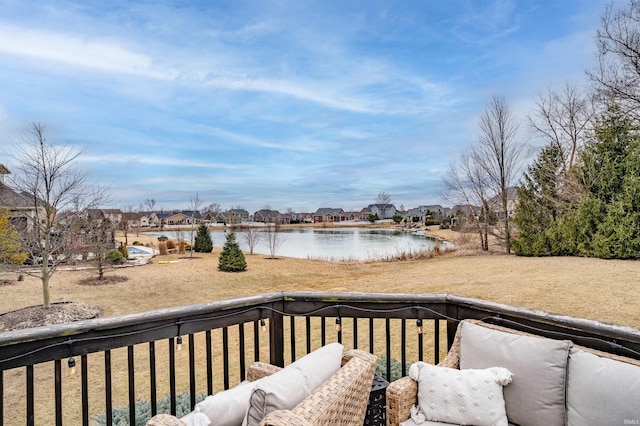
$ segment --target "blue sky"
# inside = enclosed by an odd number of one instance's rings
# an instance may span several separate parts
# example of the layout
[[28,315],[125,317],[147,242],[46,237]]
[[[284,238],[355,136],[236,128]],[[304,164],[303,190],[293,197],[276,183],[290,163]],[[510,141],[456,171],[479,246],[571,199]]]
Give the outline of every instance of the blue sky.
[[[527,143],[534,143],[524,117],[532,112],[537,96],[549,88],[559,88],[566,83],[585,84],[584,71],[595,63],[595,34],[606,2],[586,0],[316,1],[64,1],[0,0],[0,146],[5,153],[12,149],[29,122],[45,123],[51,140],[86,148],[80,163],[91,179],[110,188],[112,207],[138,206],[148,198],[155,198],[157,208],[188,208],[190,198],[197,192],[204,205],[219,203],[224,209],[241,205],[252,212],[268,205],[281,211],[338,207],[357,210],[373,202],[379,192],[388,192],[396,206],[413,207],[423,204],[449,204],[440,194],[443,173],[478,136],[478,119],[493,95],[503,95],[523,122],[518,137]],[[11,168],[10,159],[0,160]]]

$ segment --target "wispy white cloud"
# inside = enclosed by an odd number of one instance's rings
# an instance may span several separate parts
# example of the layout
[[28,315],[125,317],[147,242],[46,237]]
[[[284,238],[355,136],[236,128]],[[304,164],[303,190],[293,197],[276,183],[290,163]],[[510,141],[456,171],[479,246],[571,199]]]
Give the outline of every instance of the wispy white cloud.
[[0,52],[7,54],[17,55],[47,62],[51,61],[71,66],[92,69],[105,72],[136,75],[158,79],[170,79],[176,77],[175,73],[160,72],[154,65],[150,56],[132,51],[116,43],[90,37],[18,27],[4,22],[0,24],[0,39],[4,40],[0,45]]
[[[81,156],[81,161],[89,163],[95,163],[128,164],[132,164],[154,166],[179,167],[192,168],[217,169],[243,169],[252,167],[248,165],[224,163],[191,159],[179,159],[168,157],[163,157],[148,153],[143,155],[129,155],[125,153],[120,153],[116,154],[86,155]],[[166,150],[170,150],[169,146]]]

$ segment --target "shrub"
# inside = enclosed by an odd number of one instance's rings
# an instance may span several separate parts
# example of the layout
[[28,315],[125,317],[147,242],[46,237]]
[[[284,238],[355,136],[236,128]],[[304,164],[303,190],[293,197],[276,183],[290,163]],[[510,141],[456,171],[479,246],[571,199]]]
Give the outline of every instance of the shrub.
[[137,246],[142,246],[145,244],[142,244],[142,243],[138,241],[134,241],[132,244],[132,245]]
[[195,239],[194,250],[197,252],[210,253],[213,249],[213,243],[208,228],[206,224],[201,224],[198,229]]
[[185,247],[186,249],[186,242],[181,240],[178,243],[178,253],[181,254],[185,254],[186,252]]
[[118,249],[121,253],[124,259],[127,259],[128,257],[128,251],[127,246],[121,243]]
[[105,257],[105,261],[110,264],[122,264],[124,260],[124,258],[122,252],[118,249],[114,249],[110,251],[109,251]]
[[221,254],[220,253],[218,269],[222,271],[231,272],[237,272],[244,271],[247,265],[246,260],[236,240],[235,232],[226,233],[226,241]]
[[166,243],[167,250],[172,250],[176,248],[176,242],[173,240],[167,240]]
[[[136,402],[135,407],[136,420],[135,421],[135,426],[145,426],[147,421],[151,419],[151,405],[150,400],[141,400]],[[184,392],[176,396],[176,416],[180,418],[191,412],[190,403],[190,392]],[[112,409],[113,425],[129,425],[129,409],[127,405],[122,407],[116,407]],[[157,413],[170,413],[170,395],[166,395],[162,398],[157,400]],[[100,414],[91,416],[91,419],[101,426],[107,424],[106,419],[106,415],[104,412]],[[205,399],[206,394],[202,393],[196,395],[196,403]]]
[[387,378],[387,366],[386,356],[382,355],[384,356],[379,357],[377,363],[376,372],[382,375],[385,379],[390,382],[397,380],[408,374],[408,369],[409,365],[407,365],[407,371],[403,375],[402,368],[402,364],[394,358],[391,358],[391,379]]

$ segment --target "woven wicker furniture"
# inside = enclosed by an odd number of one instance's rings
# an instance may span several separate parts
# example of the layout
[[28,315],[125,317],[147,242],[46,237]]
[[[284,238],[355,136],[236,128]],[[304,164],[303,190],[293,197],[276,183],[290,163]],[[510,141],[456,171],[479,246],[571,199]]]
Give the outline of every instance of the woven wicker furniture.
[[[640,402],[637,396],[640,389],[640,361],[580,346],[573,345],[569,342],[571,346],[568,352],[566,369],[567,375],[564,392],[566,396],[562,424],[574,425],[617,424],[627,420],[630,412],[628,407],[633,407],[631,413]],[[417,402],[418,384],[409,377],[404,377],[388,385],[386,393],[387,413],[387,426],[397,426],[405,420],[412,424],[410,410]],[[473,320],[464,320],[458,328],[452,345],[447,356],[438,366],[460,369],[462,323],[469,323],[518,336],[529,336],[542,339],[546,338],[504,327]],[[620,380],[625,380],[623,394],[619,393]],[[531,378],[514,376],[514,380],[526,381]],[[634,392],[631,397],[628,392]],[[536,398],[535,392],[531,397]]]
[[[362,426],[364,419],[368,400],[377,360],[376,356],[360,350],[349,350],[344,353],[342,360],[342,367],[312,394],[290,410],[279,410],[268,414],[259,424],[266,426],[313,426],[317,425]],[[247,380],[254,381],[279,371],[281,368],[257,361],[251,365],[247,373]],[[181,420],[166,414],[155,415],[146,426],[186,426]]]

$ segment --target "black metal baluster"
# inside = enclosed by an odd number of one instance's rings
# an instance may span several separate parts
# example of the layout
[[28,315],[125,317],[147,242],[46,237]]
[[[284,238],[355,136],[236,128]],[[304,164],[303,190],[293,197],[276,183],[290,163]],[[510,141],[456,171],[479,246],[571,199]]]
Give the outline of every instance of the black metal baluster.
[[26,398],[27,424],[29,426],[34,426],[34,374],[33,365],[26,365],[26,389],[27,393]]
[[192,332],[189,336],[189,363],[190,385],[190,396],[191,410],[195,409],[196,399],[196,384],[195,351],[195,340],[194,335]]
[[128,360],[128,368],[129,390],[129,417],[130,425],[136,425],[135,406],[135,371],[134,352],[134,348],[131,344],[128,347],[128,352],[127,356]]
[[321,346],[325,346],[326,344],[326,319],[325,317],[321,317]]
[[307,354],[311,352],[311,319],[308,315],[305,318],[306,339],[306,352]]
[[[407,369],[406,345],[407,340],[406,339],[406,323],[407,319],[402,319],[401,322],[401,367],[402,369],[401,376],[404,376],[405,372]],[[392,380],[387,380],[390,381]]]
[[358,336],[357,319],[355,316],[353,319],[353,347],[354,349],[358,349]]
[[206,348],[207,380],[207,395],[213,395],[213,371],[212,348],[212,343],[211,330],[207,330],[205,333]]
[[228,328],[224,326],[222,330],[223,344],[223,374],[224,388],[225,390],[229,389],[230,385],[229,380],[229,365],[228,336]]
[[151,341],[149,344],[149,357],[150,379],[150,395],[151,415],[154,416],[157,414],[157,380],[156,361],[155,342]]
[[176,397],[176,380],[175,373],[176,375],[175,364],[175,338],[171,337],[169,340],[169,370],[170,392],[170,414],[174,416],[176,415],[177,408]]
[[62,426],[62,365],[61,360],[54,360],[54,371],[55,391],[54,389],[55,397],[55,418],[56,426]]
[[373,354],[374,352],[374,320],[373,318],[369,318],[369,352]]
[[257,361],[256,362],[260,360],[260,331],[259,333],[260,328],[259,321],[254,321],[253,325],[254,335],[254,361]]
[[[105,372],[105,407],[106,425],[111,426],[113,422],[112,403],[112,386],[111,353],[110,349],[104,352]],[[155,395],[152,395],[152,416],[157,413],[153,412]],[[152,385],[154,390],[156,385]]]
[[238,347],[239,353],[239,364],[240,381],[245,380],[245,363],[246,365],[245,356],[245,341],[244,328],[244,324],[238,324],[239,332],[238,330],[239,349]]
[[439,320],[437,319],[435,320],[434,321],[434,363],[436,366],[439,362],[440,342],[440,337]]
[[89,406],[88,395],[89,391],[88,386],[88,359],[86,353],[81,356],[81,372],[82,394],[82,420],[84,426],[89,426]]
[[390,319],[386,317],[385,321],[386,337],[386,377],[387,381],[391,382],[391,342]]
[[295,317],[291,315],[290,320],[290,338],[291,362],[294,362],[296,359],[296,348],[295,327]]

